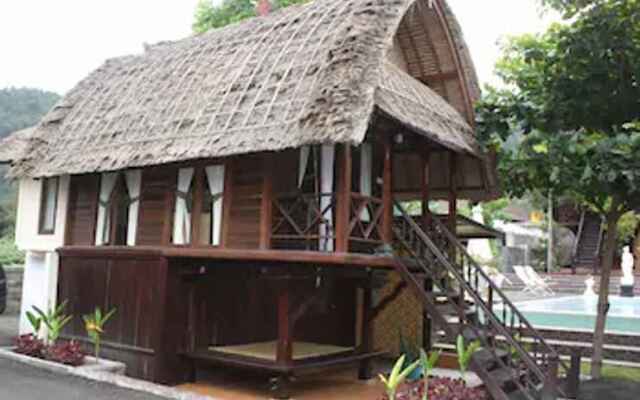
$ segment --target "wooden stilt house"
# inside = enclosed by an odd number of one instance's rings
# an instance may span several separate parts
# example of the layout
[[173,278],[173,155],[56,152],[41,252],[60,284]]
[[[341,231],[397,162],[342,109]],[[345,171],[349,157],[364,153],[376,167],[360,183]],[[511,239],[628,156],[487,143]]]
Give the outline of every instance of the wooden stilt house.
[[[69,301],[69,312],[80,316],[98,306],[118,309],[103,343],[105,356],[126,362],[130,375],[159,382],[176,383],[192,379],[195,369],[216,365],[265,370],[285,379],[301,370],[360,362],[361,377],[369,376],[370,358],[381,354],[374,346],[375,318],[404,289],[412,292],[422,311],[430,315],[421,333],[428,347],[432,321],[453,337],[459,332],[481,338],[490,350],[489,333],[506,335],[531,373],[525,379],[515,378],[517,389],[531,389],[547,383],[553,354],[541,344],[532,355],[509,331],[527,322],[515,310],[511,324],[493,315],[494,303],[510,304],[466,254],[455,237],[457,199],[479,201],[496,196],[493,166],[473,139],[474,102],[480,94],[472,63],[456,19],[444,0],[318,0],[182,40],[149,46],[143,54],[109,60],[71,90],[35,128],[25,151],[14,157],[11,174],[21,180],[18,243],[28,251],[28,265],[57,271],[47,291]],[[494,395],[507,392],[500,370],[478,362],[476,368]],[[444,224],[429,214],[428,202],[437,199],[450,201],[450,213]],[[377,290],[391,273],[400,276],[399,287],[381,299]],[[76,319],[64,336],[85,341],[81,320]],[[422,218],[409,217],[404,206],[408,200],[422,205]],[[491,318],[469,319],[466,298]],[[443,316],[441,300],[460,318],[456,325]],[[486,357],[500,366],[502,355],[487,350]]]

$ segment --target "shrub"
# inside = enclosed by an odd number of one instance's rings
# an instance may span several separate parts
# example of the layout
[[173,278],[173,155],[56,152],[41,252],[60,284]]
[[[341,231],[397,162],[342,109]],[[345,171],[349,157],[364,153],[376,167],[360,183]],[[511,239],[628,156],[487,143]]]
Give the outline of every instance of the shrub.
[[71,340],[73,341],[59,341],[47,347],[44,351],[44,358],[50,361],[72,366],[78,366],[83,364],[85,355],[86,355],[78,342]]
[[15,244],[13,238],[9,237],[0,238],[0,265],[24,264],[24,253],[19,250],[18,249]]
[[[485,389],[480,387],[476,388],[468,388],[461,379],[455,379],[434,377],[429,380],[428,394],[427,398],[430,400],[485,400],[489,399]],[[424,381],[415,381],[404,385],[399,389],[395,400],[422,400],[424,397]],[[387,395],[382,398],[388,400]]]
[[32,357],[39,358],[44,358],[44,353],[45,345],[43,341],[32,334],[19,335],[15,340],[15,346],[14,352]]

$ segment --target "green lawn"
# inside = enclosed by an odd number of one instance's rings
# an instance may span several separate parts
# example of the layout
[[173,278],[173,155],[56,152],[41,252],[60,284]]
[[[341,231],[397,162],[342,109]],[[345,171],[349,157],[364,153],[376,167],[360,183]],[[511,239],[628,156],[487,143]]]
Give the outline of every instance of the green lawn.
[[[640,382],[640,368],[617,366],[608,365],[604,365],[603,370],[603,377],[610,379],[621,379],[628,380],[636,382]],[[582,365],[582,374],[590,375],[591,367],[590,363],[584,362]]]

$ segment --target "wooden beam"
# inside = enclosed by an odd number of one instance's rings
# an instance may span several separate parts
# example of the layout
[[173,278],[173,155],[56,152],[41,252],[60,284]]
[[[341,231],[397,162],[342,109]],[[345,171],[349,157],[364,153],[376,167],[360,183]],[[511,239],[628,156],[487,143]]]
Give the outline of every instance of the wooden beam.
[[190,246],[195,247],[200,245],[200,238],[202,214],[204,199],[204,190],[205,172],[204,168],[199,167],[195,169],[193,181],[194,191],[191,218],[192,222],[192,226]]
[[451,232],[456,236],[457,218],[457,157],[455,153],[450,153],[449,157],[449,179],[450,187],[448,199],[449,205],[449,209],[448,226]]
[[233,184],[234,164],[231,159],[227,159],[224,164],[225,166],[224,187],[223,196],[223,216],[222,221],[221,248],[229,248],[229,233],[231,222],[231,208],[233,196]]
[[393,205],[393,174],[392,165],[393,161],[392,154],[392,137],[390,136],[383,141],[383,155],[384,159],[383,164],[383,191],[382,195],[383,207],[382,231],[383,237],[383,243],[390,245],[392,241]]
[[264,172],[263,179],[261,204],[260,221],[260,231],[259,248],[262,250],[267,250],[271,248],[271,240],[273,216],[273,176],[274,170],[273,153],[265,153],[263,163]]
[[337,194],[336,219],[335,235],[336,237],[336,244],[335,248],[336,252],[342,252],[347,253],[349,250],[349,233],[351,201],[352,158],[351,145],[345,143],[341,148],[339,160],[339,170]]
[[436,73],[424,76],[419,79],[422,82],[428,85],[436,83],[440,83],[440,82],[449,80],[458,79],[459,77],[458,71],[452,70],[454,71],[449,71]]
[[278,332],[277,355],[277,364],[287,365],[292,363],[292,337],[290,315],[290,294],[289,285],[284,281],[279,289],[278,300]]
[[429,209],[430,189],[429,185],[430,175],[430,153],[428,149],[426,149],[420,153],[421,159],[421,166],[420,170],[421,182],[421,203],[423,222],[423,227],[427,227],[431,222],[431,213]]
[[165,195],[164,217],[161,240],[162,245],[167,246],[171,245],[171,239],[173,227],[174,215],[174,210],[176,198],[177,184],[177,169],[170,167],[171,173],[167,174],[170,178]]
[[[364,293],[362,315],[363,315],[362,322],[363,324],[361,329],[362,335],[360,342],[361,344],[361,352],[366,353],[372,352],[374,340],[374,322],[372,317],[373,307],[373,292],[371,280],[373,279],[373,275],[369,274],[369,284],[363,288]],[[372,366],[371,359],[365,359],[360,362],[358,376],[362,380],[369,380],[372,376]]]

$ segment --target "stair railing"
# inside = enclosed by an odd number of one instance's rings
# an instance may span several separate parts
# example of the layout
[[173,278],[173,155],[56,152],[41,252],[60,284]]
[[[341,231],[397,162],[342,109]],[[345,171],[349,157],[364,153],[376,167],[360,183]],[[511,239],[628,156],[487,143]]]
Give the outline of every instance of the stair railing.
[[[543,384],[549,380],[548,372],[552,369],[559,356],[546,342],[543,338],[467,252],[465,248],[449,230],[435,218],[431,219],[435,230],[437,245],[406,212],[402,205],[396,201],[395,206],[402,218],[394,224],[394,231],[405,251],[409,251],[419,261],[427,262],[432,265],[424,265],[425,269],[436,277],[440,271],[444,271],[458,283],[463,300],[466,295],[472,299],[481,315],[484,323],[502,338],[528,371],[535,376],[539,383]],[[455,249],[455,254],[462,258],[457,264],[460,268],[454,266],[455,260],[449,259],[453,254],[445,254],[441,249]],[[494,309],[497,302],[501,303],[501,318],[497,315]],[[488,293],[488,298],[486,302],[480,294],[483,289],[483,284]],[[559,368],[568,371],[568,367],[559,361]],[[525,334],[530,340],[525,346],[523,338]],[[560,388],[556,388],[557,392],[562,395]]]

